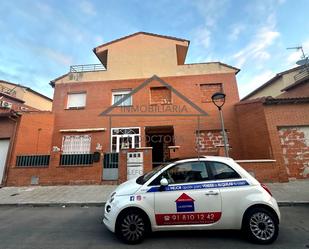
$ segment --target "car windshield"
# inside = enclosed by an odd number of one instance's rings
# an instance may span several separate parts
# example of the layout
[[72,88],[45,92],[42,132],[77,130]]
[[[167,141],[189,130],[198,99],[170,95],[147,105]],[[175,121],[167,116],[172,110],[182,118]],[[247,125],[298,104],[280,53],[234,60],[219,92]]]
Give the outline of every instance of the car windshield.
[[144,184],[153,176],[165,167],[167,165],[161,165],[155,168],[151,171],[141,176],[136,179],[136,183],[142,185]]

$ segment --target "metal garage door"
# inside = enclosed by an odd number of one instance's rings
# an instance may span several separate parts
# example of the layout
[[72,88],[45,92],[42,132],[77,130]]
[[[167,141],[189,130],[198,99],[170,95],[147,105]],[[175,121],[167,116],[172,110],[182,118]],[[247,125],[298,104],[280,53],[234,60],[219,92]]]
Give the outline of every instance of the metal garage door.
[[10,141],[9,139],[0,139],[0,184],[2,183],[4,171],[7,157]]

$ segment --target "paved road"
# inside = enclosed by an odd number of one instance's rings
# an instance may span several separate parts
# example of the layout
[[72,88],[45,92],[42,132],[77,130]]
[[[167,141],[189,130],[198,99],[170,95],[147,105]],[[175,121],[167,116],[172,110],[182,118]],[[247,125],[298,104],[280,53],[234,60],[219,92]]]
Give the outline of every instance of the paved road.
[[123,248],[151,248],[156,249],[175,248],[179,249],[184,248],[215,248],[219,249],[244,248],[251,248],[304,249],[309,248],[309,207],[281,207],[283,220],[279,237],[277,241],[271,246],[263,246],[253,245],[243,239],[239,233],[234,231],[227,231],[211,232],[207,231],[191,232],[162,232],[154,234],[145,240],[143,244],[133,246],[129,246],[121,243],[101,224],[102,208],[96,207],[85,208],[79,207],[71,207],[67,208],[55,207],[42,207],[38,208],[24,207],[0,207],[0,249],[76,249]]

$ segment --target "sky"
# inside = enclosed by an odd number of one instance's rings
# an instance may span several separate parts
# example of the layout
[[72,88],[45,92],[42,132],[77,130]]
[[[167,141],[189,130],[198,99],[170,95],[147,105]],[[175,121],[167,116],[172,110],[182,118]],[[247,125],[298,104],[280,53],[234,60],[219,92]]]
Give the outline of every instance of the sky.
[[300,59],[301,53],[295,50],[289,50],[285,48],[303,45],[305,52],[309,53],[309,20],[308,16],[309,0],[168,0],[112,0],[16,0],[12,1],[2,0],[0,6],[0,79],[23,84],[52,98],[53,90],[48,83],[52,80],[69,71],[70,65],[100,63],[91,49],[101,44],[139,31],[149,32],[187,39],[191,41],[186,63],[218,61],[232,65],[241,69],[237,76],[240,98],[244,96],[267,81],[277,73],[295,66],[295,62]]

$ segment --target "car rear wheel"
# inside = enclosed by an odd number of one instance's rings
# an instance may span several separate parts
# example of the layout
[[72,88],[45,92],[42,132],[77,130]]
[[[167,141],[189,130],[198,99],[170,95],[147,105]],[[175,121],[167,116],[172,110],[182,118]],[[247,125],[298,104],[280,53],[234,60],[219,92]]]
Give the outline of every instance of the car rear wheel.
[[244,231],[250,241],[260,244],[269,244],[273,242],[277,239],[279,230],[278,220],[274,214],[266,209],[262,208],[254,208],[249,211],[246,215],[244,222]]
[[135,211],[128,211],[120,215],[121,216],[117,219],[118,221],[116,225],[116,233],[117,237],[126,243],[131,244],[135,244],[139,243],[144,240],[146,234],[147,226],[147,220],[144,215],[140,212],[133,210]]

